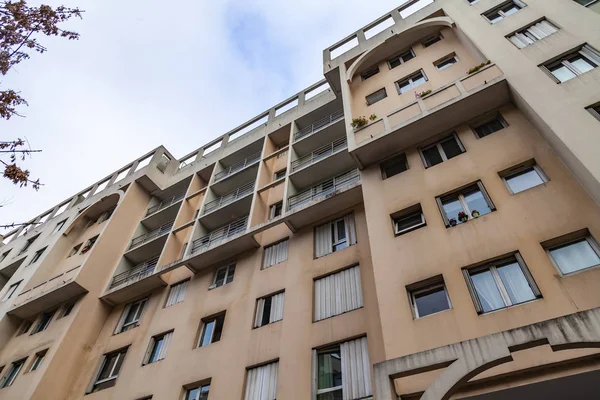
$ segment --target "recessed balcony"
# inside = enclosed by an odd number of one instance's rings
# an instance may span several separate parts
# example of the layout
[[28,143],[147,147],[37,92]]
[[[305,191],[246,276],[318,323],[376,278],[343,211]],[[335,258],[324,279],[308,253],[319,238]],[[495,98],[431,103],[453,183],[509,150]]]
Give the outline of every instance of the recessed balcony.
[[169,221],[168,223],[164,224],[157,228],[133,238],[128,249],[124,255],[133,262],[138,263],[153,256],[160,254],[175,221]]
[[325,145],[332,142],[338,138],[345,135],[344,113],[341,109],[301,129],[294,133],[294,140],[293,147],[298,154],[305,154],[310,152],[314,149]]
[[20,318],[27,318],[56,306],[89,291],[78,283],[77,278],[82,266],[77,267],[55,276],[30,289],[25,290],[18,295],[8,313],[16,316]]
[[505,104],[510,101],[509,88],[503,73],[496,64],[491,64],[474,73],[466,75],[459,79],[434,90],[430,93],[388,113],[379,119],[354,132],[355,144],[350,146],[349,151],[364,167],[380,161],[386,157],[410,147],[441,133],[451,127],[457,126]]
[[120,304],[128,301],[138,296],[167,284],[159,276],[155,274],[159,257],[157,256],[143,262],[131,268],[118,273],[113,277],[107,290],[101,298],[111,304]]
[[144,218],[141,221],[144,225],[150,228],[158,227],[170,221],[174,220],[179,210],[181,201],[185,198],[186,191],[183,191],[158,203],[148,208]]
[[200,221],[204,227],[210,230],[215,229],[221,225],[223,221],[227,220],[233,215],[243,215],[249,212],[252,200],[252,196],[255,184],[255,180],[248,182],[232,191],[206,203],[201,214]]

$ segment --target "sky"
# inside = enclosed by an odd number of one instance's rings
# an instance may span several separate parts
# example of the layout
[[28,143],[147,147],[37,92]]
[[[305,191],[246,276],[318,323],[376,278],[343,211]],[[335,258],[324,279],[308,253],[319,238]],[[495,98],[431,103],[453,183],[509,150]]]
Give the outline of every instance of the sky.
[[183,0],[176,3],[134,0],[123,1],[45,0],[45,4],[73,6],[85,10],[83,18],[70,21],[64,27],[78,32],[82,35],[76,42],[60,38],[38,38],[48,51],[41,55],[36,54],[11,70],[0,82],[0,88],[18,90],[30,105],[19,110],[26,117],[0,121],[0,141],[24,137],[33,149],[43,149],[21,163],[44,185],[37,192],[30,188],[19,188],[0,178],[0,225],[27,221],[156,147],[163,144],[175,157],[180,158],[301,90],[323,79],[322,50],[401,4],[404,0],[379,0],[371,2],[355,0],[300,0],[296,1],[258,0],[232,1]]

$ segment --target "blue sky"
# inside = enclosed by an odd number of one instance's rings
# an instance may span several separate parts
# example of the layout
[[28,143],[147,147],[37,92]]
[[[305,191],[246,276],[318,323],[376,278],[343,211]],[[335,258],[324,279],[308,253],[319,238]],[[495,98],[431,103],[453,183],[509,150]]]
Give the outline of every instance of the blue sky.
[[19,137],[27,138],[32,147],[44,150],[22,163],[45,185],[37,192],[28,188],[18,189],[6,180],[0,181],[0,201],[6,203],[0,210],[0,224],[26,221],[79,191],[155,147],[162,145],[179,158],[322,78],[322,50],[357,29],[401,4],[402,0],[379,0],[375,2],[352,0],[309,0],[293,2],[268,0],[218,1],[195,0],[172,3],[132,0],[120,1],[51,0],[44,2],[54,5],[78,6],[86,11],[83,19],[70,22],[68,27],[82,34],[79,41],[40,38],[49,51],[42,55],[35,55],[9,72],[0,87],[16,89],[28,100],[30,106],[19,110],[27,116],[0,122],[1,140]]

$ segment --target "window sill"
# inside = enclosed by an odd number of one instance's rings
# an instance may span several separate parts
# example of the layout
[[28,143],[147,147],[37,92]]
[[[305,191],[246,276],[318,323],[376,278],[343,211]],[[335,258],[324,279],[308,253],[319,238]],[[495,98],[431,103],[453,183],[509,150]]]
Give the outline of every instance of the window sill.
[[454,225],[446,225],[446,228],[449,229],[454,227],[463,225],[474,220],[476,220],[486,216],[494,212],[495,210],[485,214],[480,214],[480,216],[478,217],[470,217],[467,221],[463,222],[458,222]]
[[588,271],[600,268],[600,264],[596,264],[598,265],[593,265],[589,267],[575,271],[567,273],[563,273],[560,269],[558,266],[557,268],[561,278],[565,278],[583,273],[588,272]]
[[337,314],[333,315],[329,317],[323,318],[312,322],[313,324],[328,320],[329,320],[338,316],[344,315],[354,311],[359,310],[364,308],[364,304],[363,306]]
[[481,317],[509,310],[514,308],[532,303],[543,299],[543,297],[538,297],[540,298],[535,298],[531,300],[520,303],[505,307],[490,311],[481,313],[477,315]]
[[282,320],[272,322],[258,327],[253,327],[253,331],[254,330],[260,329],[264,327],[271,326],[278,323],[283,321],[283,319],[280,319]]
[[394,232],[395,237],[397,237],[402,236],[411,232],[427,226],[427,225],[428,224],[424,223],[410,228],[408,228],[399,232]]

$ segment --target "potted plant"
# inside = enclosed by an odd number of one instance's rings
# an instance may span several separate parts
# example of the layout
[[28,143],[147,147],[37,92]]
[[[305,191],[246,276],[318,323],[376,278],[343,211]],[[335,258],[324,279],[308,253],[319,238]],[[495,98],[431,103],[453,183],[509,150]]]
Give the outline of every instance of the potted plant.
[[367,125],[368,121],[364,116],[359,116],[361,117],[354,118],[351,123],[351,126],[355,129],[357,129]]
[[467,71],[467,75],[469,75],[478,71],[487,65],[488,65],[492,62],[489,60],[488,61],[480,64],[472,68]]
[[369,118],[371,122],[372,121],[374,121],[378,118],[377,117],[375,114],[371,114]]
[[469,218],[469,217],[466,213],[461,211],[461,212],[458,213],[458,218],[460,222],[466,222]]
[[420,93],[416,94],[416,97],[419,98],[423,97],[431,93],[433,91],[431,90],[426,90]]
[[455,226],[457,223],[456,219],[452,218],[449,221],[449,225],[451,226]]
[[475,210],[473,210],[471,214],[473,218],[478,218],[480,215],[479,211]]

